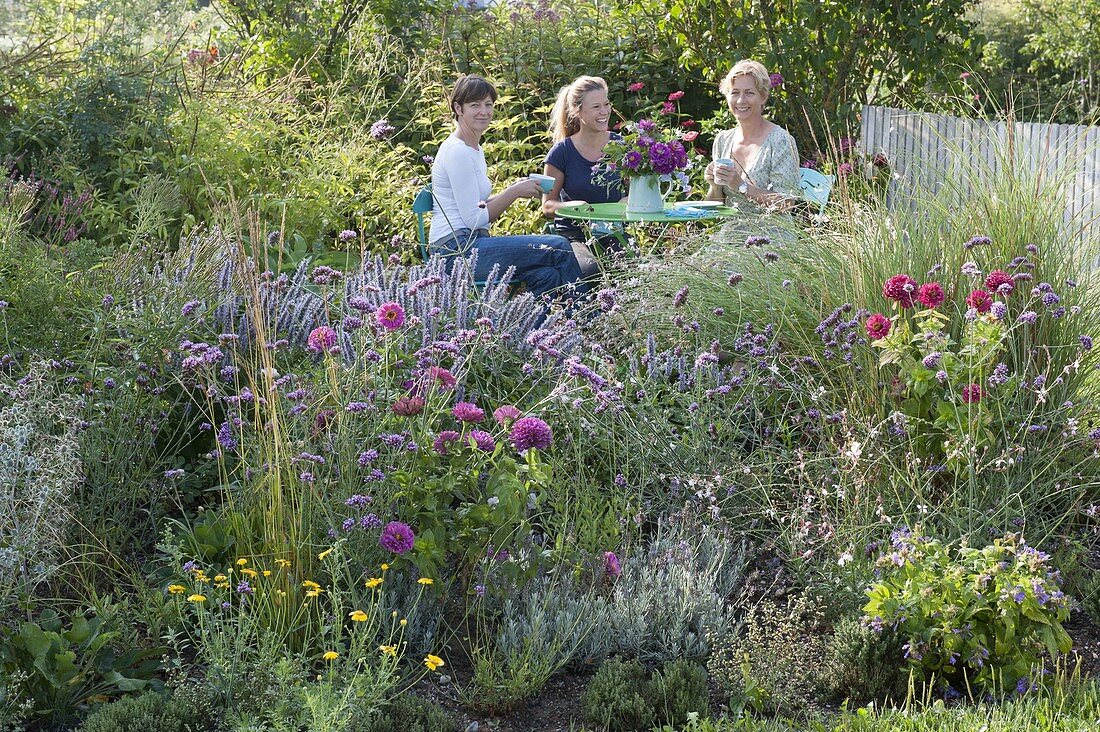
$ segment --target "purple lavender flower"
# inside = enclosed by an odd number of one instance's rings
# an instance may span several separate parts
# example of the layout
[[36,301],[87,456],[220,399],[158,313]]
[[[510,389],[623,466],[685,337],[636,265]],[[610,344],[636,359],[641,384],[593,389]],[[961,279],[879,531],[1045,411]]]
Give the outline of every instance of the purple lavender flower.
[[1060,302],[1059,296],[1053,292],[1047,291],[1042,296],[1042,303],[1048,307],[1052,307]]
[[202,304],[202,302],[198,300],[191,300],[185,303],[181,309],[181,314],[183,317],[187,317],[193,314],[195,310],[199,308]]
[[755,235],[751,235],[746,238],[745,243],[746,247],[760,247],[765,246],[771,243],[770,237],[765,236]]
[[964,274],[969,276],[980,277],[982,273],[975,263],[968,261],[962,265],[961,272]]
[[610,578],[614,579],[620,577],[622,573],[620,561],[615,552],[611,551],[604,552],[604,567],[606,575]]
[[943,384],[947,381],[948,377],[947,371],[942,370],[936,371],[935,377],[939,383]]
[[690,289],[684,285],[675,295],[673,301],[673,307],[680,307],[686,303]]
[[322,265],[314,268],[310,275],[310,280],[315,284],[321,286],[338,282],[343,279],[343,272],[328,266]]
[[1007,307],[1005,303],[1000,301],[995,301],[991,307],[991,312],[994,317],[999,320],[1003,320],[1007,314]]
[[356,239],[358,235],[354,230],[342,230],[337,236],[338,241],[342,243],[349,242]]
[[603,288],[597,294],[597,298],[600,308],[603,312],[614,312],[618,306],[617,299],[617,290],[614,288]]
[[1082,350],[1088,351],[1093,348],[1093,338],[1087,335],[1083,335],[1078,338],[1080,342]]
[[777,252],[769,251],[764,253],[764,257],[765,261],[774,263],[779,260],[780,256]]
[[380,536],[379,543],[386,550],[398,555],[402,555],[414,547],[415,534],[407,524],[397,521],[390,521],[384,528]]
[[993,373],[988,378],[988,384],[992,386],[1000,386],[1007,382],[1008,376],[1008,366],[1004,363],[999,363],[994,369]]
[[236,587],[236,592],[240,594],[249,595],[253,594],[253,589],[250,585],[248,581],[242,580]]
[[233,432],[233,427],[231,423],[227,421],[222,423],[217,434],[217,440],[220,446],[226,450],[231,450],[237,447],[238,444]]
[[992,240],[989,236],[978,235],[973,237],[964,244],[964,249],[969,250],[979,246],[984,246],[992,244]]
[[1030,324],[1036,323],[1037,319],[1037,313],[1033,311],[1025,311],[1019,315],[1018,320],[1023,323]]
[[548,424],[538,417],[529,416],[518,419],[513,426],[510,435],[510,440],[514,448],[519,452],[523,452],[529,449],[535,449],[544,450],[550,447],[553,437],[552,431]]
[[743,274],[739,273],[732,273],[727,280],[727,284],[732,287],[742,282],[744,278]]
[[345,500],[345,505],[350,507],[363,508],[369,506],[372,502],[372,497],[370,496],[359,494],[355,494]]
[[924,357],[922,363],[924,367],[931,370],[937,368],[942,358],[942,353],[938,352],[933,352]]
[[102,299],[101,304],[103,308],[107,309],[114,305],[115,301],[114,297],[110,294],[106,294]]
[[359,527],[364,530],[371,530],[380,527],[382,523],[379,517],[373,513],[369,513],[362,516],[359,520]]

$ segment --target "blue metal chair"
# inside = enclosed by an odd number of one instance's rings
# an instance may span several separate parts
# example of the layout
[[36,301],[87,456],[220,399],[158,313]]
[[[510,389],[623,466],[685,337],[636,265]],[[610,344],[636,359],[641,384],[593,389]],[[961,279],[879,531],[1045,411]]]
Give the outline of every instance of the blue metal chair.
[[[427,184],[416,196],[413,201],[412,210],[417,219],[417,229],[420,252],[423,260],[426,264],[431,257],[428,249],[427,232],[425,224],[425,216],[434,209],[434,199],[431,184]],[[506,283],[511,287],[519,286],[520,280],[514,278]],[[476,279],[474,285],[480,289],[485,287],[486,281]]]
[[429,213],[433,210],[434,204],[431,185],[429,184],[417,194],[414,199],[412,209],[417,219],[417,229],[421,255],[423,260],[427,262],[429,258],[427,236],[427,232],[425,226],[425,215]]
[[823,215],[835,180],[835,176],[827,176],[815,170],[808,168],[800,168],[800,187],[803,198],[811,204],[817,206],[817,215]]

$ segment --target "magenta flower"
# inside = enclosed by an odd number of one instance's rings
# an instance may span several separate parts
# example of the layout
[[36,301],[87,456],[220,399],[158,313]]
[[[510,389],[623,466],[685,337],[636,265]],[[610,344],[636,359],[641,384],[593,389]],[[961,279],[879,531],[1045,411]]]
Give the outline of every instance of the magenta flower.
[[616,578],[620,577],[622,572],[620,562],[615,552],[611,551],[604,552],[604,569],[608,577],[612,578]]
[[673,102],[680,100],[685,95],[685,91],[679,90],[674,92],[673,92],[668,95],[668,101]]
[[921,285],[918,291],[917,300],[928,309],[936,308],[945,301],[945,294],[941,285],[937,282],[931,282]]
[[453,374],[447,369],[436,366],[430,366],[424,374],[424,375],[429,382],[434,382],[440,389],[447,390],[454,388],[457,382]]
[[472,430],[468,433],[467,438],[471,445],[477,449],[484,452],[491,452],[496,448],[496,443],[491,434],[481,430]]
[[461,436],[458,432],[451,430],[446,430],[441,432],[433,442],[433,448],[439,455],[447,455],[449,445],[458,442]]
[[483,420],[485,415],[484,411],[475,404],[468,402],[458,402],[455,406],[452,411],[453,416],[458,420],[464,422],[477,423]]
[[1004,295],[1010,294],[1015,288],[1013,277],[1004,271],[998,269],[990,272],[987,276],[984,283],[985,287],[988,291]]
[[846,177],[852,173],[854,169],[850,162],[842,162],[838,167],[838,174],[842,177]]
[[389,302],[379,306],[375,314],[378,322],[381,326],[388,330],[393,330],[402,326],[405,321],[405,312],[401,305],[395,302]]
[[780,86],[784,83],[784,77],[779,73],[772,73],[769,77],[770,85],[772,89],[778,88]]
[[633,82],[628,87],[628,91],[635,93],[641,91],[644,87],[646,85],[642,82]]
[[496,409],[493,413],[494,418],[499,425],[503,426],[507,423],[516,420],[522,416],[522,412],[516,407],[512,405],[502,405]]
[[383,529],[379,541],[380,546],[390,552],[401,555],[413,548],[415,539],[415,534],[407,524],[396,521],[391,521]]
[[897,302],[901,307],[906,308],[912,307],[915,293],[917,289],[917,282],[905,274],[899,274],[889,278],[884,284],[882,293],[885,298]]
[[643,161],[643,158],[640,152],[634,150],[630,150],[625,155],[622,161],[622,167],[631,170],[637,170],[641,165]]
[[517,420],[511,429],[510,440],[516,451],[523,452],[531,448],[543,450],[547,449],[552,443],[553,436],[552,431],[548,424],[538,417],[529,416]]
[[670,115],[675,112],[675,105],[673,102],[667,101],[662,103],[661,114]]
[[889,334],[892,324],[891,320],[884,315],[876,313],[870,316],[867,320],[865,324],[866,331],[873,340],[878,340],[884,338]]
[[419,414],[424,410],[425,402],[423,397],[415,396],[406,396],[399,399],[392,405],[391,410],[394,414],[401,416],[414,416]]
[[989,293],[982,289],[975,289],[967,296],[966,301],[967,306],[975,309],[980,313],[986,313],[991,309],[993,301]]
[[308,350],[318,353],[326,352],[335,345],[337,337],[335,330],[328,326],[319,326],[311,331],[308,337],[307,342]]
[[982,388],[975,382],[964,387],[962,391],[962,401],[967,404],[980,403],[984,395]]

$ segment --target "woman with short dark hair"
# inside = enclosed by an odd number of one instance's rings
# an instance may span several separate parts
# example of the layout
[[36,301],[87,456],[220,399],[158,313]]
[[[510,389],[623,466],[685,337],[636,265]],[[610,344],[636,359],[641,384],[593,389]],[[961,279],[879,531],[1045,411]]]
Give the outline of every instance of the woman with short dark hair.
[[466,75],[458,80],[450,97],[450,106],[456,125],[454,132],[440,146],[432,167],[432,184],[434,204],[429,237],[429,251],[444,255],[464,255],[475,249],[478,253],[475,277],[483,280],[497,263],[504,269],[515,266],[515,276],[524,282],[528,290],[537,296],[577,282],[582,274],[568,240],[561,236],[545,235],[489,236],[489,225],[519,198],[541,198],[543,192],[538,181],[528,178],[520,179],[493,196],[481,143],[482,137],[492,120],[497,93],[491,83],[478,75]]

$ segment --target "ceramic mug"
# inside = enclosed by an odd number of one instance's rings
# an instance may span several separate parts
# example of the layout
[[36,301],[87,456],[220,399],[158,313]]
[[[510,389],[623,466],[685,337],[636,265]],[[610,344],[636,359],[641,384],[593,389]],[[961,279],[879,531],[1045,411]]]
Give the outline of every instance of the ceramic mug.
[[528,175],[530,179],[536,180],[539,184],[539,186],[543,193],[548,193],[554,188],[554,177],[536,173]]

